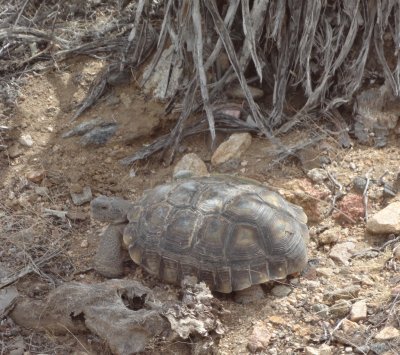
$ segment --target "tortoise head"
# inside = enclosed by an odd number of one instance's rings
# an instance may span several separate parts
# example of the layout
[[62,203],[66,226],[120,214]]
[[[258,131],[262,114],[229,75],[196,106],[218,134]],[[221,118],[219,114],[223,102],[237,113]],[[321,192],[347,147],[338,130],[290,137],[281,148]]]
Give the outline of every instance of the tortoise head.
[[130,206],[131,206],[131,202],[115,197],[99,196],[92,200],[90,205],[92,218],[103,222],[118,223],[122,223],[127,221],[127,212]]

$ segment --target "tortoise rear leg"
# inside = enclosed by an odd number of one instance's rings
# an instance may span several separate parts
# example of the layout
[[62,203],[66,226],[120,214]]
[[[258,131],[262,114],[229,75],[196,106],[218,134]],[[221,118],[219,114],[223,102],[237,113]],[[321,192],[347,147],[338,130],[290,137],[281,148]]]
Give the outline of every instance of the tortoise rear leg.
[[122,234],[125,225],[109,225],[103,233],[101,234],[96,254],[94,258],[94,267],[97,272],[108,278],[113,278],[122,276],[123,272],[123,263]]

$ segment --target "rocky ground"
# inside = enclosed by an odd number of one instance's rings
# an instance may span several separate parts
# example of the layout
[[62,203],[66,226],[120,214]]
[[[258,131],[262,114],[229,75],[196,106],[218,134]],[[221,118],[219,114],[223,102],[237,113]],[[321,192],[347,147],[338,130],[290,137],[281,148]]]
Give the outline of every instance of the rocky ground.
[[[204,173],[224,172],[255,179],[279,191],[289,200],[302,206],[308,215],[310,231],[309,253],[310,265],[304,273],[264,287],[265,296],[249,304],[236,303],[231,296],[215,295],[215,304],[209,301],[205,307],[218,308],[210,329],[201,335],[165,337],[159,334],[145,345],[144,353],[190,353],[192,343],[209,344],[207,352],[222,354],[242,354],[252,352],[271,354],[400,354],[400,199],[398,195],[400,151],[399,141],[390,137],[386,146],[378,149],[352,142],[351,148],[341,149],[335,139],[327,139],[285,163],[273,164],[272,146],[267,140],[245,134],[231,137],[220,135],[217,142],[224,144],[213,156],[207,136],[198,136],[182,142],[176,162],[189,153],[188,160],[177,164]],[[110,342],[92,327],[58,329],[57,333],[28,329],[13,320],[34,326],[34,321],[42,316],[34,311],[22,320],[15,316],[16,304],[28,302],[38,308],[54,299],[54,291],[74,281],[84,285],[95,285],[105,280],[92,269],[92,260],[102,225],[90,219],[88,202],[97,194],[114,195],[130,199],[138,198],[144,190],[171,180],[174,166],[165,166],[156,158],[128,167],[120,164],[119,160],[128,156],[171,128],[170,118],[164,117],[163,105],[153,101],[139,90],[134,83],[114,88],[107,96],[75,122],[70,121],[73,107],[83,96],[101,65],[96,61],[76,60],[57,71],[41,75],[29,75],[21,85],[12,109],[3,103],[0,112],[0,213],[0,346],[2,354],[83,354],[110,353]],[[155,297],[168,303],[177,299],[181,289],[161,284],[131,263],[126,263],[126,283],[136,280],[153,291]],[[308,132],[295,132],[285,138],[285,143],[307,136]]]

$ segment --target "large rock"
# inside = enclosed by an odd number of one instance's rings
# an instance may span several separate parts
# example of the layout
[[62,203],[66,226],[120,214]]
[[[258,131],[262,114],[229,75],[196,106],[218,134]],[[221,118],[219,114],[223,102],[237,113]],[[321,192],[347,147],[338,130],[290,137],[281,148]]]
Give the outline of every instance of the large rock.
[[400,202],[394,202],[389,205],[371,217],[368,221],[366,226],[368,231],[375,234],[383,234],[400,233]]
[[212,165],[217,166],[221,164],[225,163],[230,160],[240,158],[243,153],[248,149],[251,144],[252,139],[250,133],[235,133],[230,136],[228,140],[224,142],[217,148],[212,157],[211,160]]

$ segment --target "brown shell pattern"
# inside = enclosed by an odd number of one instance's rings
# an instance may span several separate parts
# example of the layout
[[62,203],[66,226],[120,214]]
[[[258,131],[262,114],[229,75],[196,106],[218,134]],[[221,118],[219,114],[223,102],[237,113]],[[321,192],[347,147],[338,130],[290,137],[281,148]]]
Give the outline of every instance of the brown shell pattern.
[[307,260],[308,229],[306,225],[307,218],[301,208],[288,202],[277,193],[261,185],[237,178],[221,176],[186,179],[159,186],[146,192],[141,200],[134,204],[128,214],[129,223],[124,231],[124,242],[128,247],[132,259],[150,273],[157,276],[165,282],[179,284],[185,275],[195,275],[199,280],[207,283],[211,289],[225,293],[246,288],[270,280],[284,278],[288,275],[300,271],[305,267]]

